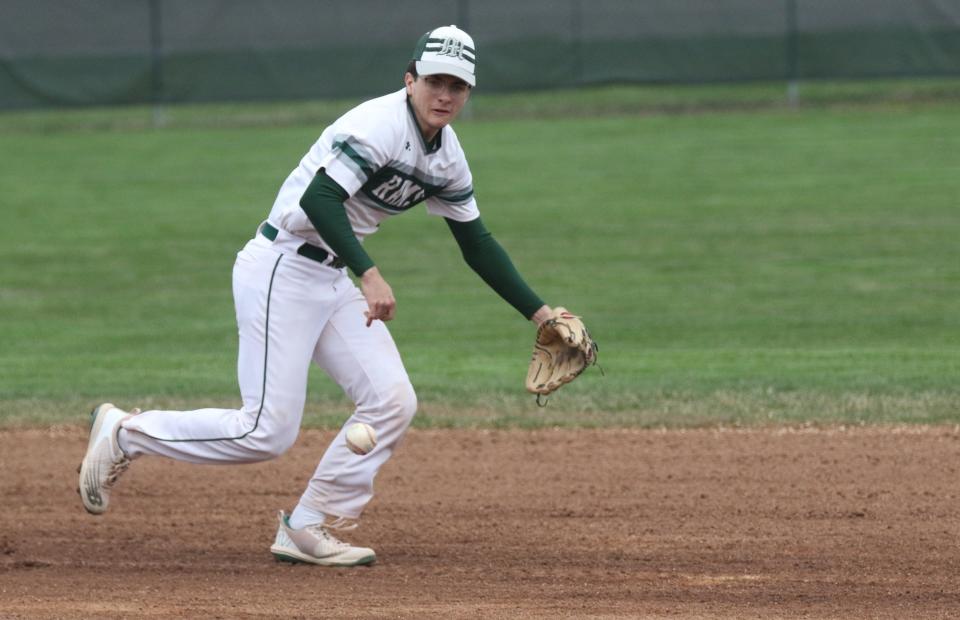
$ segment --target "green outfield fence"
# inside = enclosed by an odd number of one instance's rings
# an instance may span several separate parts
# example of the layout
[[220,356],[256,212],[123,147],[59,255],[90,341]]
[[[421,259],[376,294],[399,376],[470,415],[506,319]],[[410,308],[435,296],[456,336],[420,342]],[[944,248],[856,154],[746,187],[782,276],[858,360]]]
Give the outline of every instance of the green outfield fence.
[[805,79],[960,75],[960,0],[354,0],[350,2],[314,0],[0,0],[0,108],[323,98],[365,96],[400,87],[403,70],[417,37],[432,26],[455,23],[471,32],[478,46],[478,85],[486,91],[508,91],[612,83],[682,83],[781,79],[790,84]]

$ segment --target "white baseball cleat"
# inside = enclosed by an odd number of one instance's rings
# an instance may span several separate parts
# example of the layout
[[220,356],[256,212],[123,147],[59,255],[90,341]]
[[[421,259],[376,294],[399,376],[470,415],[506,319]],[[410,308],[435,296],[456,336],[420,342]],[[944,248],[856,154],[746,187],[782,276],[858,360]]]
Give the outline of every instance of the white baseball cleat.
[[281,510],[278,514],[279,525],[275,541],[270,550],[277,561],[296,563],[309,563],[326,566],[353,566],[371,564],[376,560],[375,552],[369,548],[351,546],[332,535],[324,523],[311,525],[298,529],[292,529],[289,525],[288,516]]
[[119,447],[118,436],[121,422],[133,414],[116,408],[112,403],[103,403],[91,412],[91,428],[87,451],[79,469],[79,492],[85,509],[90,513],[96,515],[104,513],[108,508],[110,492],[119,477],[129,467],[130,461]]

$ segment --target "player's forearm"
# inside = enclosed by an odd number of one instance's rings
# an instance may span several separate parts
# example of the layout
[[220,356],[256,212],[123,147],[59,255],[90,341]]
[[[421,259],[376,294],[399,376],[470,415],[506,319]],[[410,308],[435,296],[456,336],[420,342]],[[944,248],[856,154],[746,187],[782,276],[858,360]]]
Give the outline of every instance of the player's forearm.
[[458,222],[447,219],[448,225],[457,241],[466,262],[491,288],[526,318],[530,319],[544,307],[544,303],[525,282],[502,247],[485,228],[479,218],[470,222]]
[[349,197],[344,190],[321,170],[314,178],[304,193],[299,204],[324,241],[331,249],[350,269],[355,275],[359,276],[375,265],[353,232],[342,203]]

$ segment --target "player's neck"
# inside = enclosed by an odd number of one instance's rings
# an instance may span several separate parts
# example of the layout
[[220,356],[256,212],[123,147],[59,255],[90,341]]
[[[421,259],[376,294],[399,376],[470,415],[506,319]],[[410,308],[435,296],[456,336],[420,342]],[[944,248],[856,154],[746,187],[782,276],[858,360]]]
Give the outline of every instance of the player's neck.
[[416,110],[411,108],[419,130],[426,145],[431,145],[442,129],[426,125],[416,112]]
[[437,128],[427,125],[420,119],[415,110],[411,110],[422,138],[424,146],[428,151],[435,146],[438,137],[442,131],[442,127]]
[[421,135],[425,149],[429,152],[436,147],[437,142],[445,125],[438,126],[430,123],[423,119],[412,102],[410,95],[407,98],[407,107],[410,115]]

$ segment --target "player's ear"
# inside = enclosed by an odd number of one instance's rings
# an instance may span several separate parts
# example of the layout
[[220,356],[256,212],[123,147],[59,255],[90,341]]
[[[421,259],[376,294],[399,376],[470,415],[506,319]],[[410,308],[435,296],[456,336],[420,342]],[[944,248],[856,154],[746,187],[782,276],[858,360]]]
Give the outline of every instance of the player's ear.
[[404,74],[404,79],[406,90],[408,95],[412,95],[412,86],[416,79],[412,73],[408,72]]

